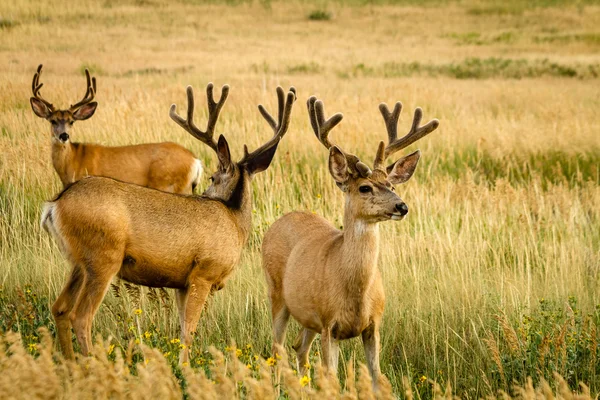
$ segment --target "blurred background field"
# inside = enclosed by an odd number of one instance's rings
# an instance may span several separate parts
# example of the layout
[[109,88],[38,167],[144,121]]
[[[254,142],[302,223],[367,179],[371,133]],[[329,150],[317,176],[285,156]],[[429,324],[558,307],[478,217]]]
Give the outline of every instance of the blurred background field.
[[[600,393],[600,356],[598,351],[600,242],[600,4],[595,1],[357,1],[164,1],[160,0],[48,2],[17,0],[0,3],[0,331],[19,330],[27,350],[36,355],[39,326],[55,329],[49,307],[64,283],[69,268],[54,242],[39,227],[40,206],[62,188],[51,164],[49,123],[34,116],[29,105],[33,72],[43,62],[43,97],[64,108],[83,95],[86,67],[97,77],[99,107],[94,117],[73,127],[72,140],[115,145],[172,140],[192,150],[212,170],[216,164],[212,153],[168,118],[170,103],[185,109],[185,85],[196,88],[197,123],[202,127],[206,117],[204,89],[208,82],[232,87],[216,131],[227,136],[235,156],[242,156],[242,145],[257,146],[272,134],[256,108],[261,103],[274,111],[276,85],[297,87],[298,95],[289,132],[281,144],[270,169],[254,181],[254,229],[240,264],[225,288],[211,299],[199,324],[192,368],[205,368],[210,344],[224,350],[234,340],[249,356],[270,357],[271,327],[266,288],[260,264],[260,242],[269,225],[286,212],[301,209],[314,211],[340,226],[344,199],[327,173],[326,153],[310,131],[305,102],[312,93],[324,100],[327,114],[342,111],[346,117],[330,138],[371,164],[378,141],[387,137],[377,104],[404,102],[399,131],[408,131],[414,108],[421,105],[426,119],[439,118],[441,128],[414,146],[424,153],[414,178],[397,190],[412,211],[404,221],[383,223],[380,265],[386,288],[386,309],[382,331],[382,368],[397,395],[403,395],[402,377],[407,377],[417,396],[431,397],[433,379],[465,398],[476,398],[511,389],[513,383],[524,385],[528,376],[536,383],[558,371],[574,389],[580,381]],[[142,289],[115,281],[95,320],[94,331],[124,350],[132,339],[159,349],[179,374],[176,364],[178,325],[172,292]],[[359,338],[343,343],[342,382],[349,362],[365,360]],[[292,325],[288,345],[298,328]],[[310,359],[317,361],[318,344]]]

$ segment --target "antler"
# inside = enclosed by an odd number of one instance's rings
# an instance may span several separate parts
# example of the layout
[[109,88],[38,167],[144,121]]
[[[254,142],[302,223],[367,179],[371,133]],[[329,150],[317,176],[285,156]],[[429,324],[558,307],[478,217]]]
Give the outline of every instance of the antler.
[[388,144],[386,147],[383,141],[380,143],[374,163],[374,169],[386,170],[384,164],[385,160],[392,154],[407,147],[435,130],[440,125],[437,119],[430,120],[427,124],[420,126],[423,115],[423,110],[419,107],[415,109],[412,125],[410,130],[406,135],[397,140],[397,129],[399,117],[402,109],[402,104],[398,101],[394,107],[392,113],[384,102],[379,105],[379,109],[384,119],[388,134]]
[[261,104],[258,108],[261,114],[274,131],[274,136],[267,142],[251,153],[249,153],[246,145],[244,145],[244,155],[240,163],[245,163],[260,155],[274,146],[278,144],[289,128],[290,117],[293,104],[296,99],[296,90],[294,87],[290,87],[286,97],[283,88],[278,86],[276,90],[278,98],[278,118],[277,122]]
[[214,130],[221,110],[228,96],[230,86],[226,85],[222,87],[220,99],[216,103],[213,94],[213,84],[209,83],[206,90],[207,94],[208,108],[209,113],[206,131],[202,131],[193,123],[194,105],[194,98],[192,86],[187,87],[188,108],[187,113],[187,121],[176,113],[177,106],[174,104],[171,105],[169,114],[172,119],[185,130],[193,136],[217,152],[217,144],[214,139]]
[[50,110],[51,112],[55,111],[55,109],[53,105],[49,102],[42,98],[41,94],[39,92],[43,85],[43,83],[40,84],[39,81],[41,74],[43,65],[41,64],[37,67],[37,71],[34,75],[32,83],[32,87],[33,97],[44,103]]
[[83,96],[82,100],[75,104],[70,106],[69,111],[73,112],[82,106],[89,103],[94,99],[96,92],[96,77],[91,77],[88,69],[85,70],[86,78],[87,82],[85,95]]
[[[340,123],[343,118],[343,113],[337,113],[335,114],[326,121],[323,102],[312,95],[307,102],[309,117],[313,130],[318,140],[322,144],[329,150],[333,145],[328,138],[329,133],[336,125]],[[372,173],[371,169],[365,164],[359,160],[357,156],[347,153],[340,148],[346,158],[349,167],[352,171],[360,174],[361,176],[366,177],[370,176]]]
[[309,117],[313,130],[318,140],[328,149],[333,145],[328,139],[329,132],[338,124],[340,123],[343,118],[343,113],[335,113],[331,118],[325,120],[324,106],[322,100],[317,100],[316,96],[311,96],[307,102]]

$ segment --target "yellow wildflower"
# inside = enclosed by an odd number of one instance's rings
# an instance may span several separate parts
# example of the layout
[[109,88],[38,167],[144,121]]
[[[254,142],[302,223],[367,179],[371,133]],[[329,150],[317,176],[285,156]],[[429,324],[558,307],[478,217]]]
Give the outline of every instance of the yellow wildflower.
[[419,380],[421,383],[427,380],[427,377],[423,375],[423,376],[420,377]]
[[252,366],[249,362],[246,366],[247,369],[252,369]]
[[180,344],[179,347],[181,349],[186,349],[187,346],[184,344]]
[[182,362],[182,366],[184,366],[184,367],[189,365],[189,363],[188,362],[184,362],[183,364]]
[[310,383],[311,379],[311,378],[306,375],[300,379],[300,383],[303,387],[308,385]]
[[254,355],[253,357],[255,361],[258,361],[259,360],[259,356],[258,355]]
[[140,344],[140,339],[136,338],[135,340],[135,344]]
[[306,362],[308,363],[304,364],[304,366],[306,369],[310,369],[311,368],[310,363]]
[[139,308],[135,310],[134,313],[136,315],[141,315],[142,313],[142,309]]
[[180,343],[180,339],[176,338],[174,339],[173,339],[169,342],[172,344],[176,344]]
[[276,360],[272,357],[269,357],[266,361],[267,365],[270,366],[274,366],[276,364]]
[[242,350],[240,349],[236,349],[236,352],[235,353],[237,357],[240,357],[242,354]]
[[29,351],[32,352],[37,350],[37,344],[35,343],[30,343],[28,346]]
[[107,352],[108,355],[111,355],[113,353],[115,346],[114,344],[111,344],[108,349]]
[[171,352],[166,352],[162,355],[165,357],[166,357],[170,356]]
[[251,349],[252,348],[252,344],[247,344],[246,347],[247,349]]
[[150,339],[152,337],[152,333],[147,331],[145,333],[144,331],[144,336],[146,339]]
[[225,347],[225,352],[230,352],[234,349],[232,347],[228,346]]

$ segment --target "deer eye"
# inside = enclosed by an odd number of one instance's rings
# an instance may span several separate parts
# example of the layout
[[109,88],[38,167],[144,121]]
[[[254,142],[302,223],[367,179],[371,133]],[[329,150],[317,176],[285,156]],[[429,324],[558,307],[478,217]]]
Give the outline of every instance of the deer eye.
[[53,121],[50,121],[52,125],[57,125],[57,121],[51,120]]
[[364,185],[359,187],[359,192],[362,193],[368,193],[372,192],[372,187],[367,185]]

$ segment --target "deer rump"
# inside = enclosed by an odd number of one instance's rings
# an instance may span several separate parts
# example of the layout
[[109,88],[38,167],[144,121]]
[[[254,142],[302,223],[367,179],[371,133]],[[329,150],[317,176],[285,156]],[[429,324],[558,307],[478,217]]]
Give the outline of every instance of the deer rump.
[[103,177],[87,177],[67,187],[51,202],[45,203],[41,224],[55,239],[72,264],[82,267],[89,273],[98,274],[119,268],[117,276],[132,283],[153,287],[185,288],[190,274],[194,270],[215,286],[220,288],[240,258],[244,235],[237,227],[232,213],[223,201],[202,196],[176,195]]

